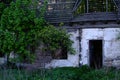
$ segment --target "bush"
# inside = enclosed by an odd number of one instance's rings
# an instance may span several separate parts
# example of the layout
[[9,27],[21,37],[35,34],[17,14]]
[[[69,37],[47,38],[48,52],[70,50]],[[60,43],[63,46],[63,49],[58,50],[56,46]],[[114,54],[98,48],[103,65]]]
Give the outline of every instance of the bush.
[[[81,80],[116,80],[116,79],[116,76],[117,78],[120,74],[120,73],[118,73],[118,71],[110,69],[109,70],[105,69],[101,69],[99,70],[92,70],[86,74],[84,74],[81,76]],[[117,72],[118,74],[114,74]],[[120,79],[120,76],[119,79],[117,79],[118,80]]]
[[83,66],[79,68],[69,67],[65,67],[53,69],[50,73],[51,78],[53,79],[51,80],[58,80],[56,79],[61,80],[80,80],[81,78],[79,77],[83,74],[87,74],[86,73],[91,71],[91,69],[87,66]]
[[118,71],[114,69],[102,69],[98,70],[92,69],[87,66],[83,66],[79,68],[68,67],[58,68],[54,69],[51,71],[49,76],[51,76],[51,80],[120,80],[120,71]]
[[[6,55],[7,55],[7,63],[8,61],[21,62],[32,62],[35,58],[35,52],[36,50],[39,46],[44,44],[45,45],[44,47],[45,49],[47,45],[47,51],[51,50],[53,54],[56,49],[60,49],[64,47],[66,50],[72,52],[70,53],[74,53],[74,51],[72,47],[71,49],[72,43],[73,42],[69,39],[70,35],[67,34],[67,32],[61,29],[58,29],[50,25],[48,25],[43,17],[44,17],[45,10],[46,6],[46,1],[42,7],[41,5],[39,10],[38,7],[38,5],[36,1],[39,1],[37,0],[34,1],[30,0],[16,0],[16,2],[11,2],[9,7],[5,8],[2,14],[0,21],[0,52]],[[11,52],[18,56],[16,57],[15,58],[15,59],[10,60],[9,57]],[[0,6],[0,9],[4,8],[3,7]],[[38,15],[39,12],[39,17]]]
[[90,69],[90,68],[86,66],[83,66],[79,68],[67,67],[58,68],[47,70],[38,70],[29,72],[24,70],[14,69],[0,69],[0,80],[120,80],[120,72],[119,70],[107,69],[102,69],[98,70]]
[[0,2],[0,19],[1,17],[1,16],[3,12],[3,11],[6,7],[6,5],[2,2]]
[[54,26],[50,25],[46,27],[41,30],[40,35],[40,39],[44,44],[44,48],[53,52],[53,54],[55,50],[56,51],[58,49],[65,49],[71,53],[71,54],[75,53],[74,49],[72,47],[72,43],[73,43],[70,39],[70,34],[68,34],[65,30],[56,28]]
[[[39,35],[40,31],[45,25],[46,24],[44,19],[41,17],[44,12],[43,12],[40,10],[37,11],[41,11],[40,16],[39,18],[37,15],[36,8],[37,4],[31,0],[16,0],[16,2],[11,2],[9,7],[5,8],[2,13],[2,15],[0,21],[0,52],[5,53],[3,54],[7,55],[7,62],[10,61],[9,58],[10,53],[12,52],[16,55],[18,55],[15,61],[13,62],[18,62],[23,61],[30,62],[30,61],[32,62],[34,58],[33,55],[34,57],[35,50],[38,45],[39,38],[38,33]],[[42,10],[42,7],[41,8]]]

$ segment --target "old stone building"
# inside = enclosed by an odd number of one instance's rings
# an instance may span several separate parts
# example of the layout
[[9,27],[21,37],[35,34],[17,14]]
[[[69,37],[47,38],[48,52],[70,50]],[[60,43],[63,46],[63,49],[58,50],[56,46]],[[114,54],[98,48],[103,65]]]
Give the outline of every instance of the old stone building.
[[[72,34],[70,38],[73,40],[73,48],[75,49],[76,53],[75,55],[72,55],[67,52],[65,53],[64,57],[55,58],[55,59],[49,61],[49,63],[44,64],[46,68],[55,67],[63,67],[67,66],[78,67],[82,65],[87,65],[94,68],[100,68],[104,66],[111,66],[120,67],[120,39],[119,41],[120,33],[120,0],[48,0],[47,10],[46,13],[45,17],[47,21],[51,24],[55,25],[58,28],[61,23],[63,28],[66,28],[69,34]],[[4,63],[4,58],[0,58],[0,63]],[[38,62],[38,64],[40,60],[44,58],[45,57],[40,57]],[[40,0],[40,1],[39,5],[40,4],[45,0]],[[4,56],[1,53],[0,57]]]
[[64,24],[63,27],[67,29],[68,33],[72,34],[71,39],[72,40],[74,41],[73,46],[73,47],[76,51],[76,54],[74,55],[67,54],[67,58],[65,59],[53,59],[50,63],[46,64],[46,67],[56,67],[71,66],[78,67],[82,65],[89,65],[90,67],[99,68],[103,67],[104,66],[111,66],[120,67],[120,41],[118,38],[120,34],[120,1],[118,0],[49,0],[48,3],[48,9],[46,15],[46,20],[48,20],[48,22],[56,26],[57,27],[60,23]]

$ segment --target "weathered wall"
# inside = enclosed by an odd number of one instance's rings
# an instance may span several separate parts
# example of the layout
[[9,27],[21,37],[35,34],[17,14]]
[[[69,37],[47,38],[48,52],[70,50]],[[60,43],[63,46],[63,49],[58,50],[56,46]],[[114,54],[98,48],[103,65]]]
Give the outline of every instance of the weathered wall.
[[5,63],[5,58],[4,57],[0,57],[0,65]]
[[[106,65],[109,66],[120,66],[120,39],[119,41],[118,37],[120,30],[120,28],[91,28],[89,29],[82,29],[82,31],[80,35],[79,30],[81,29],[79,29],[75,31],[70,32],[71,35],[72,33],[71,40],[73,40],[74,41],[73,46],[75,49],[77,54],[73,55],[68,54],[68,59],[64,60],[66,59],[62,60],[63,59],[57,60],[56,59],[52,60],[49,64],[46,64],[46,67],[58,67],[71,66],[75,67],[81,65],[81,64],[84,65],[86,64],[89,65],[89,40],[101,40],[103,41],[102,45],[103,43],[103,65],[106,66]],[[80,43],[78,37],[81,35],[81,41]],[[81,48],[81,53],[80,50],[80,46]],[[81,59],[80,57],[81,54]]]
[[[73,42],[73,48],[75,49],[76,53],[75,55],[68,54],[68,58],[66,59],[55,59],[50,61],[50,63],[46,63],[45,67],[47,68],[62,67],[69,66],[78,67],[80,64],[85,65],[85,64],[89,65],[89,40],[102,40],[103,42],[103,65],[106,66],[120,66],[120,39],[119,41],[118,36],[120,33],[120,28],[87,28],[80,30],[81,29],[74,30],[69,32],[70,35],[71,33],[71,38],[69,39],[73,40],[74,44]],[[0,63],[3,63],[4,62],[4,58],[0,58]],[[80,39],[81,37],[81,41]],[[81,58],[80,56],[81,54]]]
[[74,44],[73,42],[73,45],[72,45],[76,52],[76,54],[74,55],[72,55],[68,53],[68,58],[66,59],[56,59],[52,60],[49,64],[46,64],[47,69],[49,67],[50,68],[51,67],[55,68],[53,67],[58,67],[71,66],[75,67],[79,66],[79,52],[80,54],[79,49],[79,39],[77,38],[79,35],[79,31],[77,30],[73,31],[68,33],[71,34],[71,38],[69,39],[73,40]]
[[89,66],[89,40],[103,40],[103,65],[112,66],[112,65],[115,66],[120,66],[120,40],[117,39],[120,31],[120,28],[111,28],[99,29],[95,28],[97,29],[93,28],[95,29],[82,29],[82,33],[81,48],[82,48],[81,53],[82,57],[80,58],[82,58],[80,62],[82,64],[88,64]]

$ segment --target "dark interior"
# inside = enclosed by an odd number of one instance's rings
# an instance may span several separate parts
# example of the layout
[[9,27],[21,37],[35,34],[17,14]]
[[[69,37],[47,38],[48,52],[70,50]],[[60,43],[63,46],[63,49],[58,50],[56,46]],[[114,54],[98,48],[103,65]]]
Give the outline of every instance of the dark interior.
[[0,53],[0,57],[4,57],[4,55],[1,51]]
[[102,67],[102,40],[90,40],[89,43],[89,55],[90,67],[93,68],[98,69]]

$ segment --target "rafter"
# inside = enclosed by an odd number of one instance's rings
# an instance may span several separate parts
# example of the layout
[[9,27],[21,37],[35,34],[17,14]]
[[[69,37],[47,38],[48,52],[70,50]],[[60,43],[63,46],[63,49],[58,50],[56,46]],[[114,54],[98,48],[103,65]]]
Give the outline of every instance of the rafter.
[[79,6],[82,1],[83,0],[77,0],[74,6],[72,11],[74,12]]
[[115,4],[118,9],[120,6],[119,7],[120,3],[120,0],[113,0],[113,1]]

